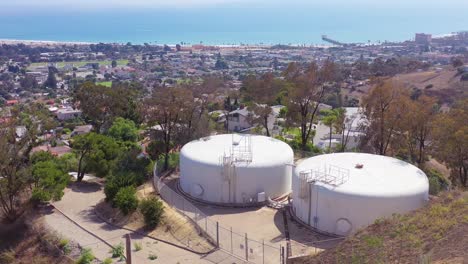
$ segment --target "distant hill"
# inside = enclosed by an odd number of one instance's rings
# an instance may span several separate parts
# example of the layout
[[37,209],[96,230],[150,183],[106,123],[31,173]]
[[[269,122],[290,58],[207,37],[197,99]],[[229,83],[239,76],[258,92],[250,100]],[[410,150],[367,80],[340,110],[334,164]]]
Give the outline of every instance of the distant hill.
[[394,79],[402,83],[409,88],[414,90],[418,90],[427,95],[436,97],[443,103],[451,104],[458,99],[468,95],[468,81],[461,81],[461,75],[457,70],[450,67],[446,67],[431,71],[418,72],[406,74],[400,74],[394,77]]
[[467,263],[468,259],[468,192],[451,191],[433,199],[426,207],[406,215],[395,215],[391,218],[378,220],[373,224],[345,240],[335,248],[325,251],[315,256],[311,256],[293,261],[292,264],[337,263],[445,263]]

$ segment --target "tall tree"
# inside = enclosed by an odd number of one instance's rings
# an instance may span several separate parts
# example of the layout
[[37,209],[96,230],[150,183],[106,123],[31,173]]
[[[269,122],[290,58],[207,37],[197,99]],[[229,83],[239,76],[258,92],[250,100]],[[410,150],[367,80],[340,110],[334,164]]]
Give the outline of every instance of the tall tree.
[[118,155],[121,150],[119,145],[113,138],[94,133],[88,133],[88,134],[76,136],[73,140],[72,145],[73,151],[77,154],[78,162],[77,181],[82,181],[86,172],[94,172],[97,176],[102,177],[107,176],[112,167],[112,163]]
[[147,124],[152,126],[157,125],[157,133],[159,134],[164,146],[163,156],[164,154],[164,170],[168,170],[169,160],[169,154],[172,148],[175,139],[185,132],[183,127],[187,128],[187,123],[182,122],[192,119],[186,116],[192,116],[193,106],[194,99],[192,93],[187,89],[180,87],[170,87],[168,88],[160,88],[153,92],[151,96],[143,101],[142,108],[142,115]]
[[458,183],[465,187],[468,187],[468,115],[468,99],[462,99],[456,103],[454,107],[447,113],[440,114],[440,115],[435,122],[433,139],[433,150],[432,152],[434,156],[447,164],[450,169],[452,170],[453,182]]
[[273,110],[271,106],[277,101],[278,95],[281,89],[285,86],[283,82],[275,77],[272,73],[266,73],[258,78],[255,76],[248,76],[244,81],[242,92],[245,100],[251,102],[248,107],[249,111],[252,111],[249,117],[251,124],[260,124],[265,130],[267,136],[270,136],[269,123],[270,116],[273,114]]
[[412,159],[417,162],[420,167],[424,164],[426,157],[426,148],[434,127],[434,122],[437,116],[438,112],[435,98],[430,97],[423,95],[414,100],[407,98],[407,106],[403,120],[406,124],[406,133],[409,152]]
[[398,83],[391,81],[384,81],[379,79],[371,91],[363,100],[363,105],[365,114],[370,123],[366,130],[366,137],[375,153],[382,155],[386,155],[391,142],[395,139],[395,135],[397,131],[401,131],[402,117],[406,108],[405,105],[405,100],[401,100],[407,95],[402,87]]
[[57,81],[56,77],[57,69],[54,67],[49,67],[48,76],[45,82],[44,81],[44,86],[47,88],[52,89],[56,89],[57,87]]
[[74,100],[78,107],[83,111],[83,115],[90,120],[98,133],[104,132],[109,128],[116,117],[130,118],[133,113],[135,112],[137,91],[131,87],[123,85],[117,85],[114,87],[108,87],[100,85],[96,85],[90,82],[86,82],[78,88],[74,95]]
[[331,145],[332,147],[332,141],[333,129],[334,127],[336,132],[341,132],[342,126],[341,124],[344,123],[344,115],[342,109],[343,108],[337,108],[335,109],[322,111],[323,115],[324,115],[322,120],[323,124],[329,127],[329,149],[330,153],[332,150]]
[[[36,136],[41,133],[43,119],[48,117],[42,114],[44,109],[39,105],[32,104],[28,106],[19,106],[11,109],[11,117],[0,125],[0,205],[4,215],[8,220],[13,221],[22,213],[22,206],[24,201],[25,189],[31,182],[29,154],[36,143]],[[26,129],[24,134],[19,137],[16,133],[17,126],[24,126]]]
[[318,112],[319,106],[322,101],[325,91],[329,84],[335,80],[336,68],[333,62],[328,59],[320,68],[314,61],[304,67],[295,62],[289,64],[283,74],[290,87],[288,91],[287,106],[288,107],[287,118],[290,123],[296,124],[300,127],[301,135],[301,146],[304,151],[310,138],[313,128],[312,126]]

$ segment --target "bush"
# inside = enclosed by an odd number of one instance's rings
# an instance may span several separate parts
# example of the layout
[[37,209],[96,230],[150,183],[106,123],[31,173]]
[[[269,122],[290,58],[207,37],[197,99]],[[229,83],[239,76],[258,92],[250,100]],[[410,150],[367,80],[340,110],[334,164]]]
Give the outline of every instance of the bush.
[[137,242],[136,243],[135,241],[134,246],[135,251],[139,251],[142,250],[142,244]]
[[[179,163],[179,153],[169,153],[168,165],[168,169],[173,169],[177,167]],[[163,169],[164,165],[164,155],[160,155],[160,157],[158,161],[157,162],[158,169]]]
[[12,263],[14,262],[16,258],[15,255],[15,251],[11,250],[8,250],[0,254],[0,264],[7,264]]
[[120,260],[123,260],[124,256],[124,248],[122,243],[121,243],[117,245],[114,245],[110,252],[112,254],[112,258],[120,258]]
[[112,264],[113,262],[111,258],[108,258],[104,259],[105,260],[101,263],[106,264]]
[[148,259],[151,260],[156,260],[158,258],[157,255],[153,254],[149,254]]
[[444,178],[440,172],[434,169],[430,169],[425,171],[429,181],[429,193],[432,195],[437,195],[442,189],[446,189],[448,184],[448,183]]
[[140,210],[144,217],[145,223],[147,227],[152,228],[156,227],[160,222],[163,214],[164,212],[164,207],[162,203],[158,198],[154,197],[150,197],[150,198],[145,199],[141,202],[140,206]]
[[114,203],[116,207],[117,207],[126,215],[131,212],[132,212],[138,208],[138,203],[139,203],[138,199],[136,195],[136,190],[133,186],[129,186],[127,187],[121,188],[117,193],[114,199]]
[[81,254],[77,262],[77,264],[90,264],[95,258],[95,257],[92,252],[91,249],[86,249],[86,248],[81,251]]
[[113,202],[114,198],[121,188],[131,186],[136,186],[136,176],[132,173],[122,173],[108,177],[104,188],[104,192],[106,196],[106,201],[110,201]]

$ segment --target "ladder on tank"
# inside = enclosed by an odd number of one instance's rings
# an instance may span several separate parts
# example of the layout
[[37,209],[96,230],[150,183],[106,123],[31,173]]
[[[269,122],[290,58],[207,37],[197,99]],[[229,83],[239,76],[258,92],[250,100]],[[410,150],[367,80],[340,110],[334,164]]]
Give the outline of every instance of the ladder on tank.
[[[252,162],[253,157],[252,152],[252,142],[251,135],[247,134],[248,135],[244,135],[232,134],[231,156],[232,158],[233,156],[233,162],[248,162],[246,163]],[[237,135],[239,138],[237,141],[235,138]]]
[[[222,167],[222,171],[221,173],[223,185],[225,183],[229,184],[228,185],[228,201],[226,202],[232,202],[236,200],[236,183],[235,185],[236,177],[235,162],[232,156],[224,154],[224,155],[220,157],[220,164]],[[224,203],[223,195],[221,195],[221,201],[223,201]],[[224,189],[223,189],[221,185],[221,193],[222,193]]]

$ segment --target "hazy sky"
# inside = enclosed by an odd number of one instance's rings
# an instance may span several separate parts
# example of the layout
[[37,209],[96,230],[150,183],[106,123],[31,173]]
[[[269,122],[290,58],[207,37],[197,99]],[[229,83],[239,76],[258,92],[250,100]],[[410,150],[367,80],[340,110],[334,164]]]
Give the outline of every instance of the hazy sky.
[[58,8],[69,7],[84,9],[109,8],[149,7],[154,8],[186,8],[209,7],[226,7],[233,6],[237,7],[282,8],[289,6],[305,6],[309,7],[318,6],[327,6],[334,5],[339,7],[354,6],[360,6],[369,8],[369,9],[382,7],[407,8],[437,9],[441,8],[446,9],[451,9],[468,8],[468,0],[0,0],[0,8],[19,8],[54,7]]

